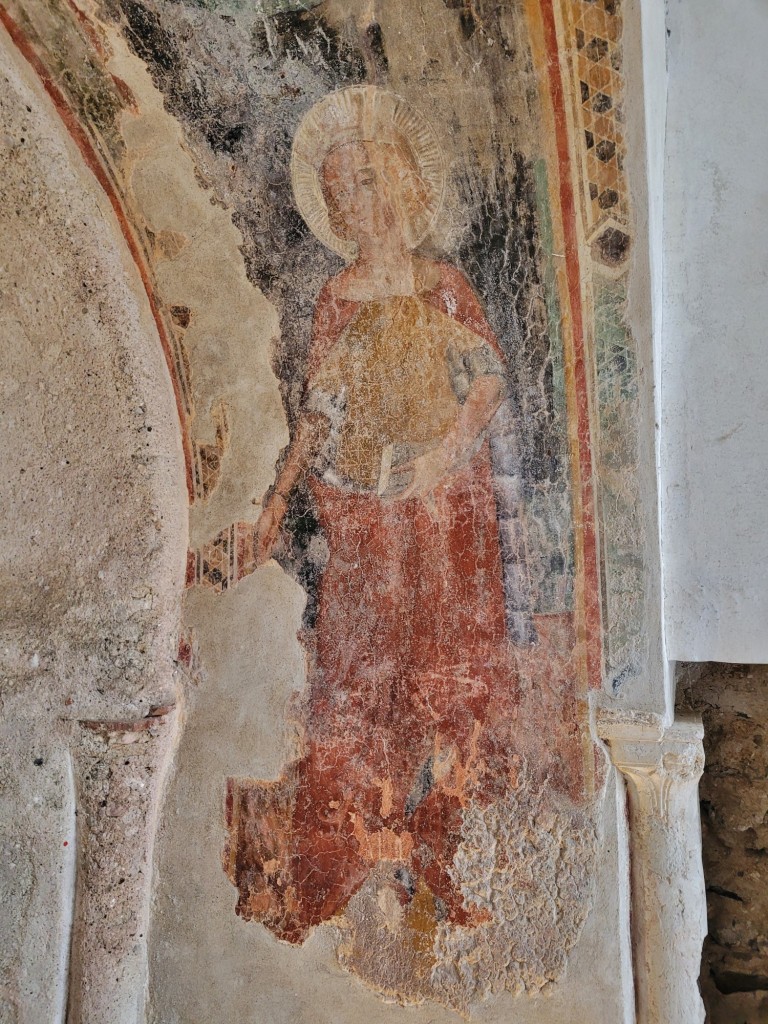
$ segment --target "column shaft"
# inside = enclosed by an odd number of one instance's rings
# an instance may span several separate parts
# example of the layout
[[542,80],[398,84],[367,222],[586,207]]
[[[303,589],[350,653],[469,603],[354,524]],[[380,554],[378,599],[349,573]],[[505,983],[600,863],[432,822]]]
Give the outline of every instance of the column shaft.
[[600,721],[600,731],[609,748],[613,764],[621,771],[627,783],[632,899],[632,936],[638,1024],[704,1024],[704,1010],[698,987],[702,946],[707,930],[698,797],[698,783],[704,764],[701,721],[681,718],[666,728],[656,716],[606,717]]

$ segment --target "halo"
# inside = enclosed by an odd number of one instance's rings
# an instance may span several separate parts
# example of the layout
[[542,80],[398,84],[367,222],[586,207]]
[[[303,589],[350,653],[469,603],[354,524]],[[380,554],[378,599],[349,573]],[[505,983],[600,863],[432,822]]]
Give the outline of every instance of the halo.
[[418,164],[419,173],[426,187],[427,198],[422,209],[413,218],[408,230],[409,242],[414,249],[427,234],[441,205],[445,183],[444,161],[437,136],[432,126],[400,97],[376,86],[363,85],[349,87],[329,94],[313,106],[301,121],[294,137],[291,160],[291,175],[294,194],[299,211],[313,234],[325,245],[349,262],[357,255],[357,243],[339,237],[332,229],[320,181],[320,169],[325,158],[332,149],[349,142],[389,142],[399,136],[406,139]]

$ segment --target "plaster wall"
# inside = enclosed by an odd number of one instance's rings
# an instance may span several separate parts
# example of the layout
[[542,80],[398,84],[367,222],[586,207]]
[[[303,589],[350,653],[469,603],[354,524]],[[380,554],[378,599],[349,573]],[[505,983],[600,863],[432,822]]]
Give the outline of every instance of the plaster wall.
[[744,3],[673,0],[667,7],[669,81],[665,184],[664,307],[661,349],[661,473],[667,652],[671,660],[768,662],[768,587],[760,541],[768,529],[768,479],[764,470],[768,445],[768,361],[765,356],[765,327],[768,314],[764,228],[768,207],[765,168],[768,152],[764,107],[768,78],[765,53],[768,42],[768,8],[759,0]]

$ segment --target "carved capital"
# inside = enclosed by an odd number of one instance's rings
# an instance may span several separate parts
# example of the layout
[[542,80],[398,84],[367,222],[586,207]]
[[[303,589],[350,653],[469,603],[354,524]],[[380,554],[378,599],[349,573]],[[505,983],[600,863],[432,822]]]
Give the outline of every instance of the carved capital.
[[687,798],[688,787],[696,787],[704,769],[703,728],[701,721],[692,717],[682,717],[666,727],[659,716],[644,714],[618,716],[606,712],[598,722],[599,733],[608,746],[612,761],[635,789],[641,809],[667,823],[670,818],[670,809],[679,790],[684,790]]

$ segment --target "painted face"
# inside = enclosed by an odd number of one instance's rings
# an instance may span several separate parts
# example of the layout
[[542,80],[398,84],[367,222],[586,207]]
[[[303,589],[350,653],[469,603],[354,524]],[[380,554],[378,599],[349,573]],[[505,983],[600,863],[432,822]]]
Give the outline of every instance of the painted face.
[[321,178],[332,228],[339,236],[359,243],[368,240],[384,243],[393,237],[408,244],[410,220],[423,201],[424,188],[411,161],[396,145],[371,142],[357,142],[343,145],[332,151],[323,164]]

